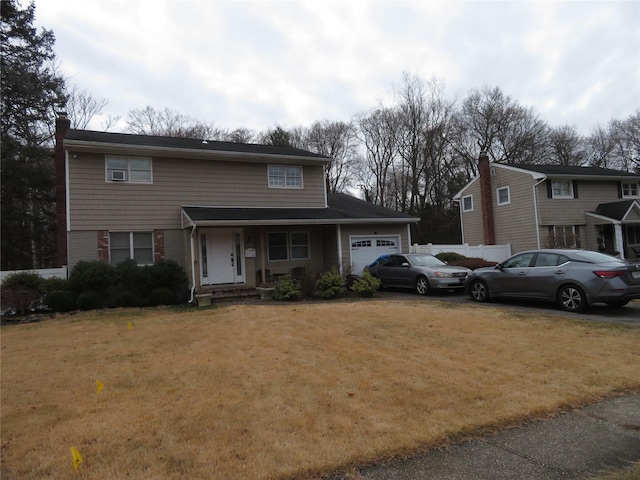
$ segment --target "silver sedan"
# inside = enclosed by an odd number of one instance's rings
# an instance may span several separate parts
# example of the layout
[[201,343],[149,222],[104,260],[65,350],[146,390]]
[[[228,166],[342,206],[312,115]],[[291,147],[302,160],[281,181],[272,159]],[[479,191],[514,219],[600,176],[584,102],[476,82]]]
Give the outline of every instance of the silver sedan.
[[395,254],[383,256],[379,258],[365,269],[380,280],[383,286],[415,289],[420,295],[426,295],[432,290],[463,289],[466,277],[472,271],[468,268],[448,265],[432,255],[420,254]]
[[583,311],[589,304],[601,302],[613,306],[623,306],[631,300],[640,298],[640,264],[631,263],[606,254],[584,250],[558,249],[546,249],[522,252],[493,267],[475,269],[465,282],[466,290],[473,299],[479,302],[485,302],[494,297],[507,297],[523,299],[538,299],[554,301],[564,310],[574,312]]

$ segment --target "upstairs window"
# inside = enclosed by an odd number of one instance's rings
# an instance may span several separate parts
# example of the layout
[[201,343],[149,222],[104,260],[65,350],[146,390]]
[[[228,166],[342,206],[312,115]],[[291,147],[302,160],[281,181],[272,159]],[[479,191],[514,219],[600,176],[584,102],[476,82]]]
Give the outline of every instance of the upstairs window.
[[510,204],[510,190],[508,186],[506,187],[502,187],[497,189],[497,201],[498,205],[505,205]]
[[145,157],[111,156],[106,156],[106,182],[112,182],[135,183],[152,183],[152,163],[151,158]]
[[462,197],[462,206],[463,212],[468,212],[473,211],[473,196],[469,195],[467,196]]
[[573,189],[573,183],[570,181],[552,181],[552,198],[574,198]]
[[295,188],[299,189],[303,187],[302,166],[300,166],[268,165],[268,184],[270,188]]
[[639,191],[639,184],[637,183],[622,183],[622,196],[625,197],[638,197],[640,196]]

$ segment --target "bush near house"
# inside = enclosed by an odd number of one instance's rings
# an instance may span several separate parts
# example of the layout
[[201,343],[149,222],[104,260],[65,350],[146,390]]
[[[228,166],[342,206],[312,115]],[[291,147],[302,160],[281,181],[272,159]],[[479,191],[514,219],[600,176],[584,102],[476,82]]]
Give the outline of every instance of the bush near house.
[[10,275],[3,281],[1,292],[2,312],[12,314],[23,314],[39,311],[67,312],[75,309],[86,310],[119,307],[139,307],[185,303],[188,298],[188,282],[185,272],[176,262],[169,260],[162,260],[153,265],[138,266],[133,259],[114,266],[96,261],[81,261],[72,270],[68,280],[56,278],[44,279],[34,272],[21,272]]
[[321,298],[328,299],[342,297],[344,293],[345,278],[341,275],[335,267],[332,270],[321,275],[315,283]]

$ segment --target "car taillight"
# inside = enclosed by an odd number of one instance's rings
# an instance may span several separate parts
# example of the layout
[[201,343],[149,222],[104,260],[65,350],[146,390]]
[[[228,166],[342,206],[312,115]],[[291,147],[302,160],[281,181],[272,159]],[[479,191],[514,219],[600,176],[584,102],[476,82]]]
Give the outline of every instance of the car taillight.
[[599,277],[602,278],[607,279],[611,279],[619,276],[623,276],[627,273],[624,271],[618,271],[620,270],[610,271],[605,270],[601,271],[594,271],[593,273]]

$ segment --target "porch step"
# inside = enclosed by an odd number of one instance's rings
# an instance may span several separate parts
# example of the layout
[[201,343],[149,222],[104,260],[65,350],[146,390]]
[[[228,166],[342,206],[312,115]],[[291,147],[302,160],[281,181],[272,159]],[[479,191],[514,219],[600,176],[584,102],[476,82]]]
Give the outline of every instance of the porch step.
[[245,284],[223,284],[225,285],[220,285],[199,287],[196,291],[197,295],[205,294],[209,293],[212,294],[211,301],[212,303],[220,301],[247,298],[258,297],[259,294],[255,288]]

